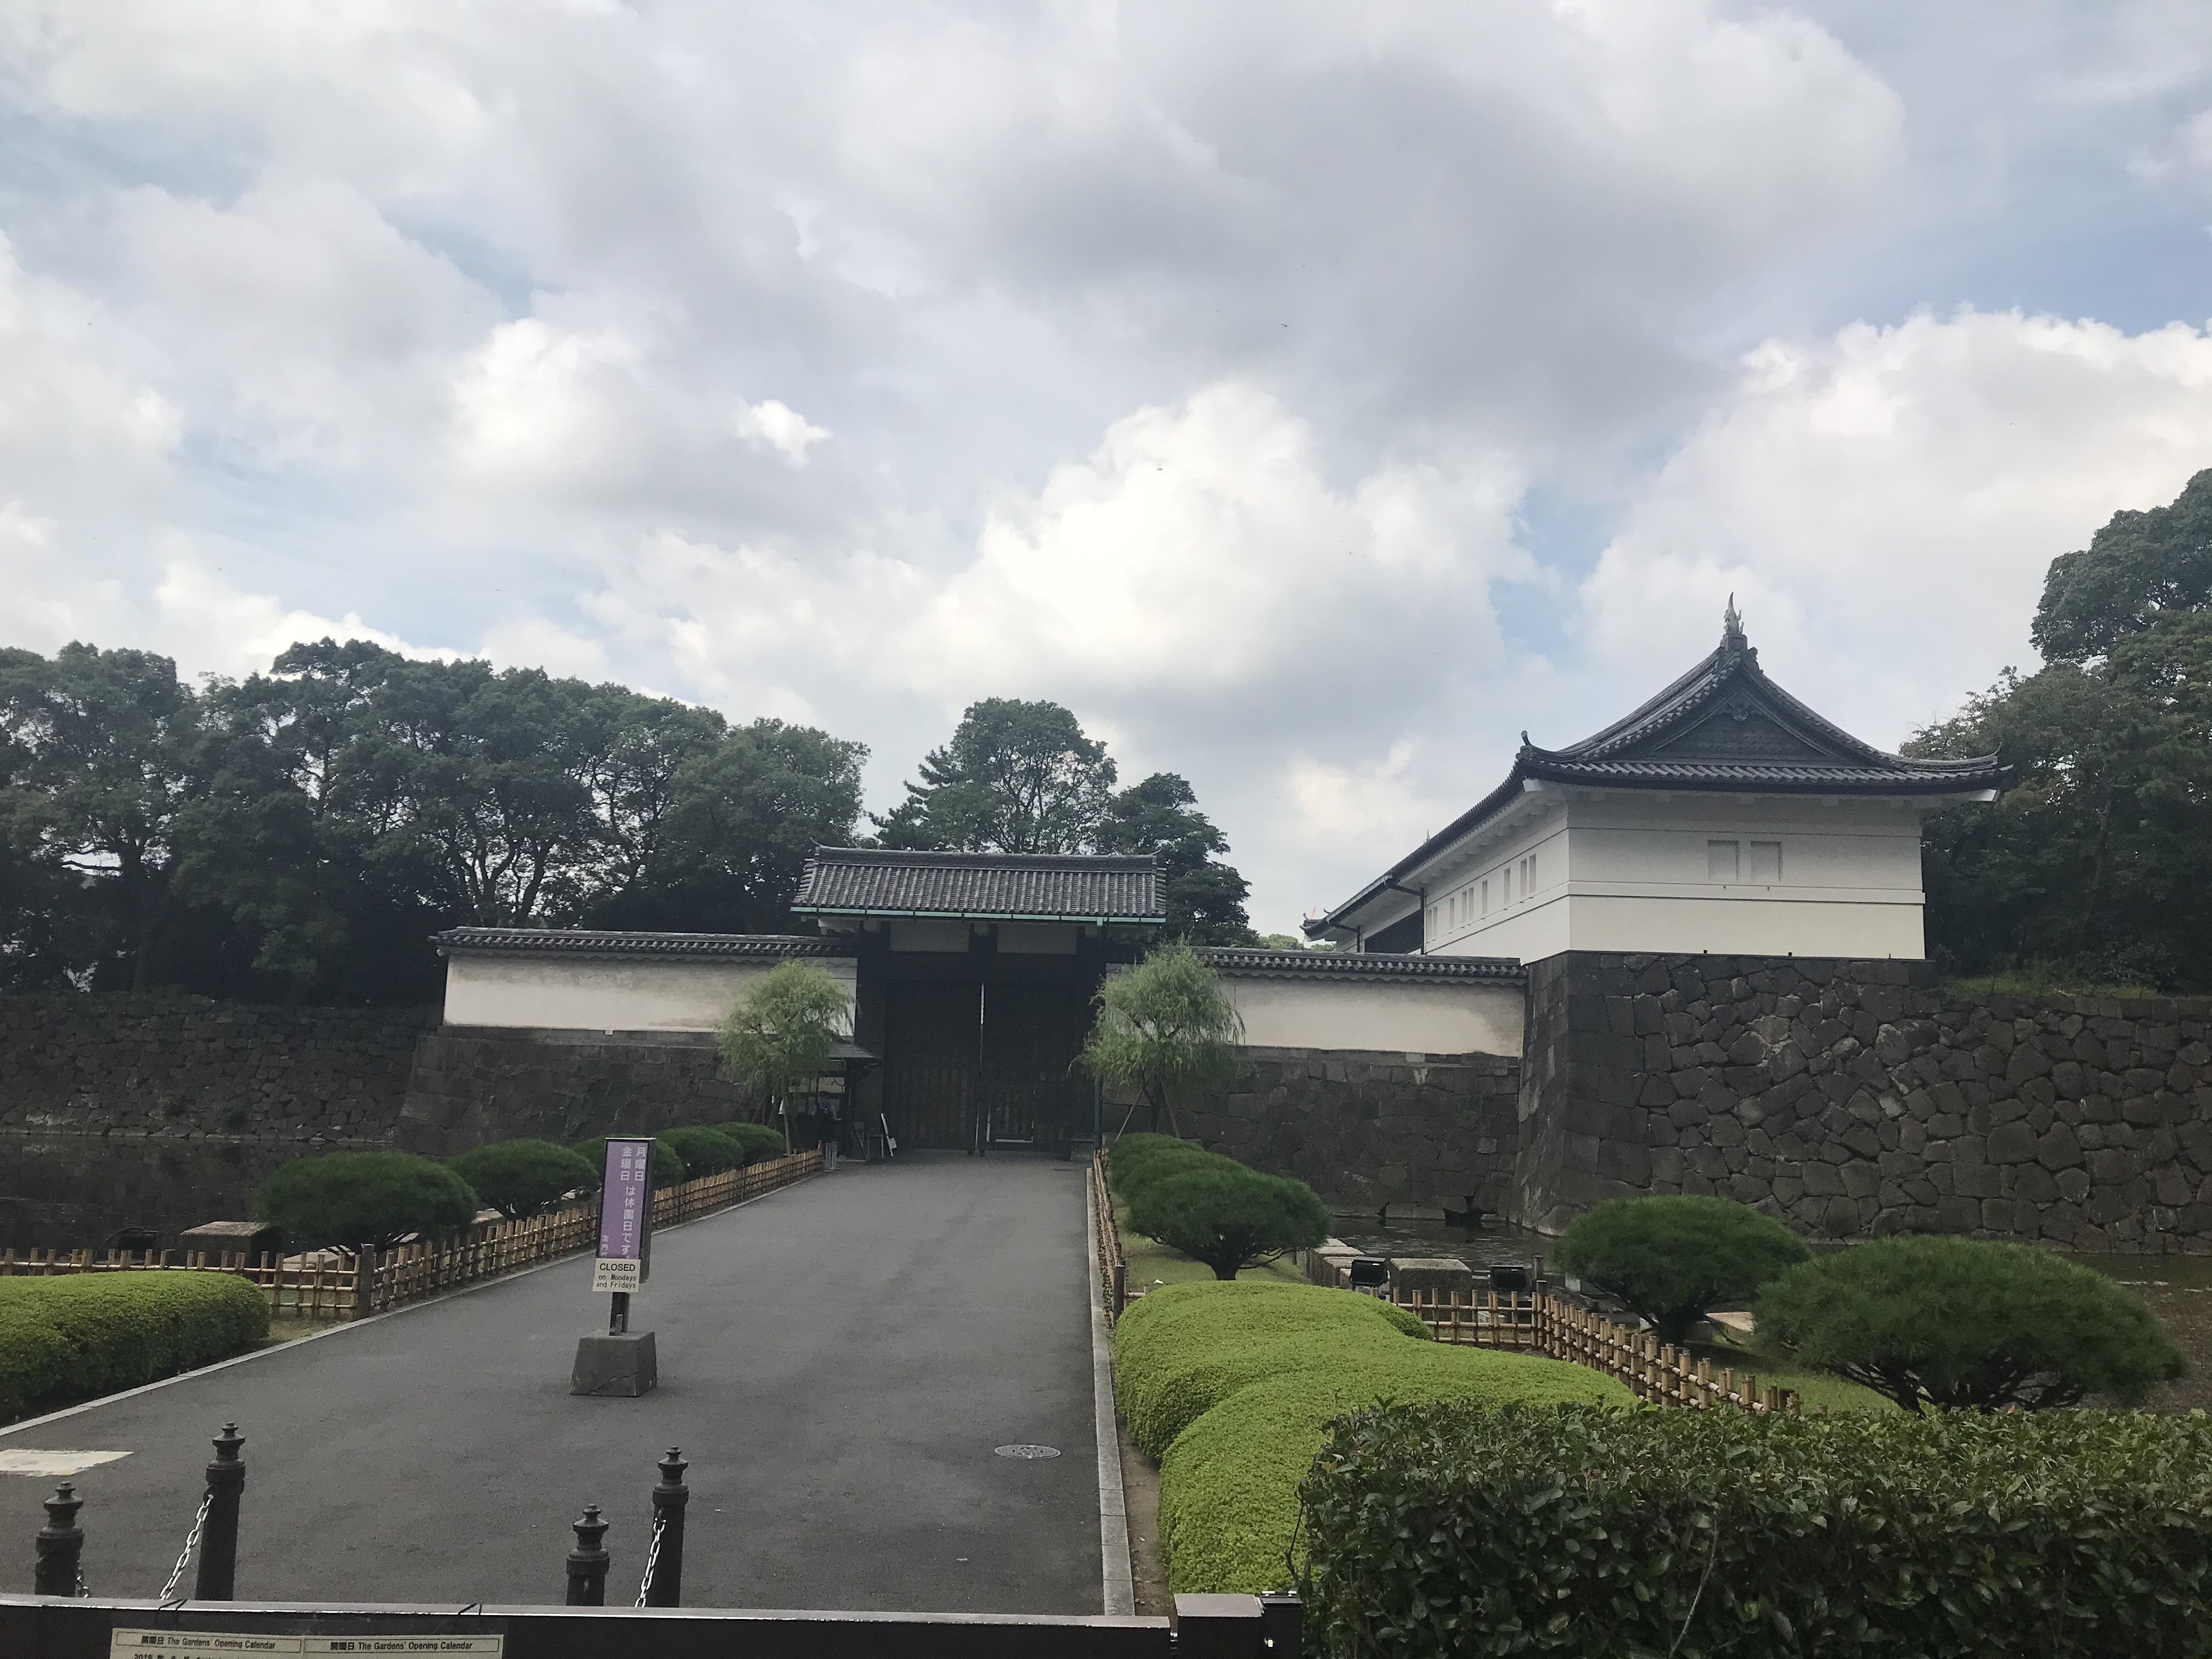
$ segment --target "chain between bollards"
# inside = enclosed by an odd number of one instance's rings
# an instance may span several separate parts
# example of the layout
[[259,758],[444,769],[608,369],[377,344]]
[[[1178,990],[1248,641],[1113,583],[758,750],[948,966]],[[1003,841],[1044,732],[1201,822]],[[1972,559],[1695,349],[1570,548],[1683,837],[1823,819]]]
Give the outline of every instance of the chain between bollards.
[[73,1484],[64,1481],[58,1486],[54,1497],[43,1501],[49,1522],[38,1533],[35,1541],[34,1594],[44,1596],[76,1597],[86,1594],[81,1573],[81,1559],[84,1533],[75,1522],[84,1501],[76,1496]]
[[567,1558],[567,1606],[605,1606],[605,1587],[611,1557],[601,1544],[611,1525],[601,1518],[598,1505],[586,1505],[582,1516],[572,1524],[577,1543]]

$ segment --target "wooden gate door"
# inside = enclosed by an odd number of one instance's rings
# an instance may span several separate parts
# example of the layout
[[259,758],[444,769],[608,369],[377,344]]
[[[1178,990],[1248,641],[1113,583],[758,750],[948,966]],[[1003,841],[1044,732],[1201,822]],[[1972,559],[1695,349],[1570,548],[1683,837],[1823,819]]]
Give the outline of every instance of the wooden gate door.
[[981,1080],[991,1139],[997,1142],[1049,1143],[1066,1140],[1078,1127],[1089,1130],[1091,1089],[1087,1079],[1071,1072],[1087,1028],[1088,1002],[1082,986],[1061,983],[994,982],[988,987],[982,1044]]
[[979,988],[974,981],[893,981],[888,986],[884,1109],[902,1146],[971,1150],[975,1143],[978,1085]]

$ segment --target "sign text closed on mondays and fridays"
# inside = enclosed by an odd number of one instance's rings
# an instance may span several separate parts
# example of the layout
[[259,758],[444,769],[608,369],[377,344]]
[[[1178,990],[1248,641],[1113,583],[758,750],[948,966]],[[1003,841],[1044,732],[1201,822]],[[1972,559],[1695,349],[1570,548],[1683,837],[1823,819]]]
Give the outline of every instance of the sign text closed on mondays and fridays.
[[594,1292],[632,1291],[640,1288],[648,1275],[653,1141],[650,1139],[607,1139],[599,1237],[593,1279]]

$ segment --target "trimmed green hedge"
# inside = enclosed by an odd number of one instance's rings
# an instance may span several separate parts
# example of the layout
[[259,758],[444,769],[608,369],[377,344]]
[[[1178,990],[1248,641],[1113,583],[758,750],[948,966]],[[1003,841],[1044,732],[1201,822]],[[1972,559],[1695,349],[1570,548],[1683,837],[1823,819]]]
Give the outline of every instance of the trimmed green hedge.
[[2212,1644],[2201,1610],[2212,1589],[2212,1419],[2083,1412],[1789,1418],[1740,1412],[1391,1403],[1339,1422],[1304,1486],[1309,1632],[1336,1659],[1513,1654],[1761,1659],[1784,1653],[1932,1659],[2208,1655]]
[[267,1291],[237,1275],[205,1271],[127,1271],[0,1280],[0,1414],[12,1419],[36,1407],[129,1389],[241,1352],[268,1335],[269,1304]]
[[509,1219],[523,1219],[554,1208],[570,1195],[592,1190],[603,1174],[568,1148],[539,1139],[525,1138],[486,1145],[448,1159],[447,1164],[483,1201]]
[[1338,1289],[1256,1281],[1188,1283],[1153,1291],[1123,1315],[1114,1340],[1116,1400],[1139,1444],[1162,1462],[1159,1538],[1171,1585],[1177,1592],[1255,1591],[1285,1587],[1297,1519],[1297,1484],[1322,1443],[1323,1426],[1331,1418],[1385,1398],[1630,1401],[1626,1388],[1583,1368],[1533,1356],[1434,1344],[1411,1314]]
[[700,1126],[663,1130],[657,1138],[658,1143],[672,1150],[683,1161],[689,1177],[696,1178],[741,1167],[746,1161],[745,1149],[735,1139],[717,1130]]
[[717,1132],[737,1142],[744,1153],[746,1164],[754,1164],[785,1156],[787,1150],[781,1133],[767,1124],[747,1122],[731,1122],[710,1126]]
[[1204,1150],[1194,1142],[1164,1134],[1143,1132],[1120,1136],[1109,1152],[1109,1182],[1114,1192],[1126,1201],[1133,1200],[1149,1182],[1168,1173],[1205,1168],[1242,1170],[1246,1167],[1234,1160]]

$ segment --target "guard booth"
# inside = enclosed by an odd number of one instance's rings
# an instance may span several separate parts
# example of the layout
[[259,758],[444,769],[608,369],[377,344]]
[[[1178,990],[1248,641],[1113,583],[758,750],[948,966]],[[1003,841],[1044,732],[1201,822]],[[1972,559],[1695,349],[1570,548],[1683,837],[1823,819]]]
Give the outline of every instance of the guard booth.
[[853,1083],[848,1110],[884,1115],[902,1146],[982,1152],[995,1146],[1061,1145],[1091,1130],[1093,1089],[1073,1065],[1093,1018],[1093,1000],[1109,964],[1136,961],[1158,938],[1166,919],[1158,868],[1150,858],[908,852],[817,848],[793,907],[855,956],[854,1042],[884,1059],[881,1066]]

